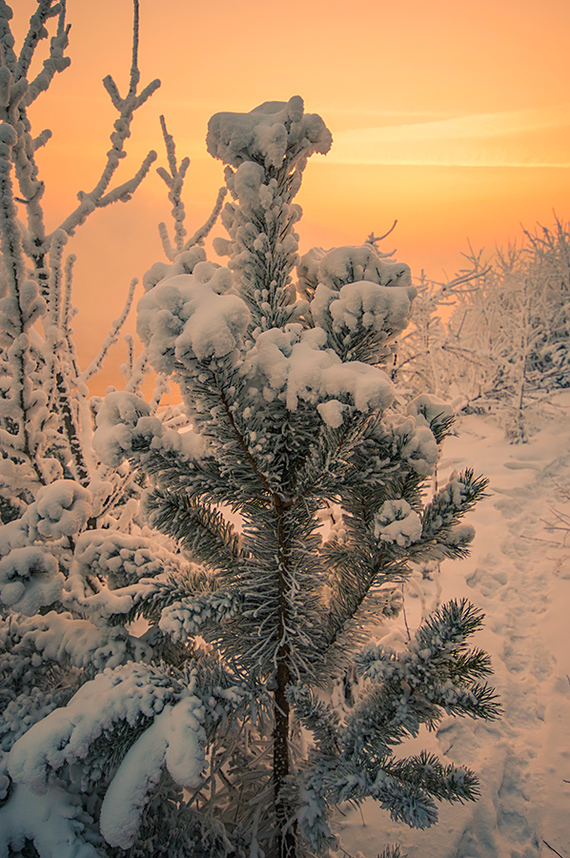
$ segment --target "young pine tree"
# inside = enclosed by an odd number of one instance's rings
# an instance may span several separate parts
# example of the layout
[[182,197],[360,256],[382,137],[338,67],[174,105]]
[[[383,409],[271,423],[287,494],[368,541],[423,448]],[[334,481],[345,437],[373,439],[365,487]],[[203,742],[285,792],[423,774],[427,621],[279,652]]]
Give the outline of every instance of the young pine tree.
[[[209,123],[208,151],[226,164],[226,182],[232,198],[221,214],[230,239],[217,241],[217,250],[230,256],[227,268],[207,262],[201,250],[184,251],[148,272],[137,325],[155,370],[177,379],[193,429],[168,432],[141,398],[129,393],[112,393],[99,411],[95,448],[111,466],[126,458],[147,479],[146,509],[149,523],[180,546],[180,565],[139,575],[118,562],[106,586],[94,586],[88,564],[73,569],[66,588],[85,610],[125,629],[138,617],[146,619],[146,656],[104,671],[14,744],[7,767],[14,786],[13,817],[25,816],[30,794],[41,793],[46,818],[65,817],[73,855],[181,856],[293,858],[326,854],[336,843],[330,819],[334,806],[372,797],[396,819],[422,829],[437,821],[436,802],[474,800],[478,791],[476,775],[426,754],[395,758],[394,751],[423,725],[433,728],[444,713],[489,718],[498,715],[493,693],[482,678],[490,672],[488,656],[466,643],[482,621],[479,612],[466,602],[452,602],[430,617],[400,654],[367,644],[372,624],[398,611],[398,592],[411,560],[464,556],[473,533],[461,520],[484,491],[485,482],[469,471],[456,475],[426,504],[422,490],[438,459],[438,447],[450,424],[449,409],[433,397],[421,394],[402,415],[392,411],[393,385],[379,365],[390,358],[394,338],[405,327],[413,294],[408,267],[384,259],[373,245],[311,252],[299,264],[299,295],[291,279],[298,261],[295,227],[302,211],[294,202],[309,155],[328,152],[332,137],[320,117],[305,113],[301,99],[267,103],[247,114],[218,113]],[[351,675],[343,702],[335,707],[333,690]],[[41,830],[31,838],[42,858]]]

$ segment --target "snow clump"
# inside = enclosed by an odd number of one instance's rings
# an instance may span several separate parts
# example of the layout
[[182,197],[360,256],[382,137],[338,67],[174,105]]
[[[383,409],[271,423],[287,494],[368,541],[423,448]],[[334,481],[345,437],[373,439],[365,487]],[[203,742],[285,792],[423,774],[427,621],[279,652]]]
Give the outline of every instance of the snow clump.
[[30,506],[25,515],[26,522],[31,531],[44,538],[58,539],[64,536],[72,536],[81,530],[86,523],[91,513],[91,493],[74,480],[58,480],[48,485],[44,486],[38,491],[36,501]]
[[56,558],[39,546],[29,546],[15,549],[0,562],[0,602],[27,616],[32,616],[38,612],[41,607],[52,604],[60,596],[65,580],[59,569]]
[[315,404],[323,421],[334,428],[341,425],[345,411],[356,410],[366,414],[373,409],[384,409],[391,403],[393,396],[392,384],[385,373],[378,368],[356,361],[342,361],[332,349],[326,348],[327,336],[325,331],[320,328],[304,330],[300,324],[289,324],[283,330],[275,328],[261,333],[244,361],[241,371],[250,384],[250,394],[256,395],[260,390],[265,401],[270,402],[277,397],[284,401],[288,410],[295,412],[300,401]]
[[202,262],[195,266],[193,274],[173,276],[161,281],[142,297],[138,305],[137,331],[145,344],[149,346],[149,360],[157,372],[173,373],[177,362],[183,365],[189,361],[224,357],[234,350],[247,328],[250,318],[250,312],[245,302],[237,295],[228,293],[231,283],[231,274],[228,269]]
[[326,154],[332,145],[332,135],[318,114],[305,114],[303,99],[299,96],[293,96],[287,103],[274,101],[263,103],[248,113],[219,112],[210,119],[206,141],[207,149],[211,155],[229,165],[237,168],[244,162],[253,161],[263,165],[266,169],[271,167],[280,168],[287,154],[303,153],[307,158],[314,153]]
[[408,547],[421,538],[422,530],[421,518],[404,499],[386,500],[374,518],[374,534],[376,539],[389,543],[395,543],[402,547]]
[[115,391],[106,396],[99,409],[96,420],[97,428],[93,437],[93,445],[101,460],[112,467],[117,467],[124,458],[130,456],[135,450],[152,449],[166,452],[175,451],[183,459],[198,459],[204,454],[204,442],[200,435],[191,430],[183,433],[165,429],[159,418],[151,415],[150,406],[141,398],[131,393],[123,391]]
[[416,296],[416,289],[411,284],[411,272],[407,264],[394,261],[388,255],[381,253],[372,243],[363,245],[338,247],[328,251],[321,248],[313,248],[303,255],[297,269],[300,287],[305,294],[312,295],[319,283],[337,293],[346,284],[361,281],[365,281],[384,286],[397,286],[409,289],[410,297]]

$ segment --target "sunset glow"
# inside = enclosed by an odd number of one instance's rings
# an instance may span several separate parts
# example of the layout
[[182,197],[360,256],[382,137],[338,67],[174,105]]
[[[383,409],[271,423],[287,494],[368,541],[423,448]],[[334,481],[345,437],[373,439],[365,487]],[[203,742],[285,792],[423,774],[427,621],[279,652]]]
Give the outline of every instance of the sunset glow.
[[[164,158],[158,116],[163,112],[180,154],[192,158],[185,196],[190,233],[207,218],[222,180],[222,167],[206,155],[204,140],[209,116],[220,110],[246,111],[262,102],[302,94],[308,111],[321,113],[335,138],[331,154],[312,158],[299,199],[306,214],[300,226],[301,248],[362,242],[371,231],[381,234],[397,219],[398,225],[384,249],[396,249],[398,258],[438,279],[459,269],[468,246],[488,248],[521,238],[520,227],[567,217],[570,198],[570,56],[566,47],[570,26],[570,5],[564,0],[484,0],[476,5],[440,0],[411,0],[391,5],[362,0],[351,3],[292,0],[286,7],[254,0],[244,3],[191,4],[184,0],[141,0],[141,83],[160,77],[163,85],[137,117],[122,176],[129,177],[151,147]],[[71,65],[31,111],[36,133],[49,126],[54,136],[38,157],[46,187],[46,209],[52,229],[73,206],[77,191],[96,183],[114,118],[100,79],[110,72],[124,92],[129,69],[132,8],[129,0],[68,0]],[[78,255],[76,301],[81,311],[75,325],[89,356],[120,309],[127,283],[163,256],[155,225],[168,217],[168,200],[154,171],[129,205],[94,215],[72,243]],[[22,34],[35,2],[20,0],[15,5],[16,29]]]

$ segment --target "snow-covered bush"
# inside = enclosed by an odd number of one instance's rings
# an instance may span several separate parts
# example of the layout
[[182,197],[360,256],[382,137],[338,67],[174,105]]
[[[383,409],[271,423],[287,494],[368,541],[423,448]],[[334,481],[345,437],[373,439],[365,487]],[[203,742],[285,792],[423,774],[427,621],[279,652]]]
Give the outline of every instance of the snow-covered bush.
[[[89,395],[87,384],[100,367],[112,343],[117,339],[133,299],[133,282],[124,310],[97,354],[84,371],[79,366],[72,329],[74,255],[65,256],[68,240],[94,210],[131,198],[157,155],[151,151],[131,178],[113,186],[134,115],[159,85],[156,80],[140,91],[137,63],[138,6],[135,2],[133,57],[128,93],[122,98],[110,76],[103,81],[117,113],[102,174],[91,192],[81,192],[76,209],[50,232],[45,224],[43,205],[44,186],[36,162],[36,151],[49,140],[50,131],[34,134],[27,110],[48,89],[53,78],[70,64],[66,52],[69,31],[64,3],[39,0],[19,51],[11,32],[12,10],[0,0],[0,684],[0,802],[9,801],[0,811],[0,853],[54,855],[89,853],[91,846],[78,847],[87,812],[62,781],[43,800],[16,784],[7,771],[7,756],[18,739],[36,724],[35,738],[47,736],[42,725],[49,713],[66,704],[84,683],[106,669],[150,660],[153,644],[136,637],[107,605],[114,588],[130,584],[133,595],[120,603],[133,609],[139,579],[153,589],[173,575],[203,587],[204,572],[181,557],[175,546],[144,537],[137,523],[141,480],[123,464],[104,464],[93,446],[93,412],[112,408]],[[175,206],[175,248],[181,272],[188,256],[204,257],[203,250],[195,246],[212,225],[212,219],[190,239],[185,240],[183,206]],[[163,433],[163,446],[184,450],[184,437],[172,432],[155,417],[157,401],[143,407],[154,436]],[[185,170],[177,167],[173,142],[163,127],[171,173],[161,170],[175,203]],[[144,352],[135,363],[132,353],[126,365],[127,399],[138,391],[149,361]],[[55,26],[43,63],[35,73],[41,46],[53,22]],[[104,449],[119,444],[127,431],[124,426],[120,438],[109,438]],[[163,225],[161,231],[166,251],[173,250]]]
[[402,337],[392,371],[392,378],[413,391],[426,390],[454,400],[459,408],[490,410],[500,416],[510,437],[518,442],[526,440],[533,413],[547,401],[550,392],[570,386],[570,233],[566,224],[556,218],[554,228],[539,227],[533,234],[525,230],[523,244],[498,250],[485,261],[481,252],[467,255],[469,267],[448,283],[440,284],[423,279],[419,284],[409,328]]

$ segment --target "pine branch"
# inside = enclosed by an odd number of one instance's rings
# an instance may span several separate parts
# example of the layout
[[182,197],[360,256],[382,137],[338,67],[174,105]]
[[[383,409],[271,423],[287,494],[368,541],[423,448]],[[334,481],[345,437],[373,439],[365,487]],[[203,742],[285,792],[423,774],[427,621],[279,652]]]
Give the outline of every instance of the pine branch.
[[240,546],[240,537],[235,532],[231,524],[225,520],[222,513],[203,501],[180,494],[155,489],[146,499],[146,507],[154,526],[176,540],[199,562],[213,569],[225,568],[230,569],[243,558]]

